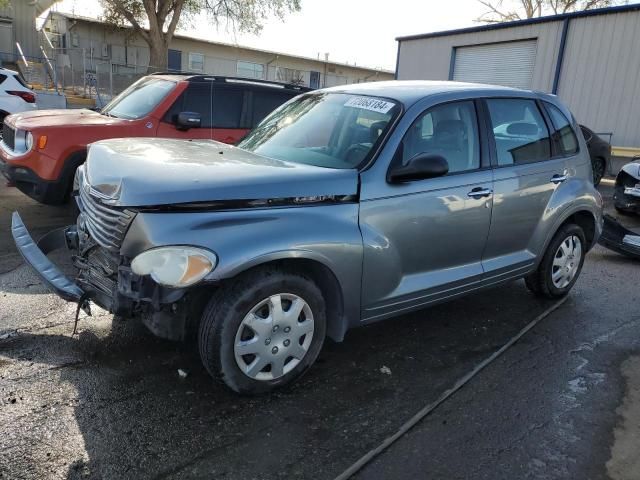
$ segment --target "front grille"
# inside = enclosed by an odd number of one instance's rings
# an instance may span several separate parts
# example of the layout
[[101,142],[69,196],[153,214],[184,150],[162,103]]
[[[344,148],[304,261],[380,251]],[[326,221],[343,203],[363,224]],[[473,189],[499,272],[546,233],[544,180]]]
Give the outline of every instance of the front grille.
[[15,130],[10,126],[5,123],[4,122],[2,132],[2,140],[7,146],[10,150],[15,150]]
[[107,299],[111,299],[115,296],[119,257],[115,254],[108,251],[98,245],[94,245],[87,250],[81,259],[76,259],[76,266],[81,270],[77,280],[88,290],[96,290],[105,295]]
[[110,251],[115,252],[119,251],[121,245],[128,228],[132,221],[135,213],[131,211],[118,209],[106,205],[90,193],[90,186],[84,181],[79,190],[79,207],[84,216],[84,220],[87,232],[96,243]]

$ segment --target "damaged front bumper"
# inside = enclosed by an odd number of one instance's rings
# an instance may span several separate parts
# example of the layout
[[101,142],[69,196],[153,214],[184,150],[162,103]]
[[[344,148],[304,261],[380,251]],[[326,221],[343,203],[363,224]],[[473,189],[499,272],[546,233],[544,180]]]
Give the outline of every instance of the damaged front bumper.
[[[79,247],[79,236],[77,227],[73,225],[49,232],[37,242],[32,238],[18,213],[14,212],[12,216],[12,234],[17,248],[27,264],[31,266],[48,288],[66,301],[78,303],[79,307],[90,315],[89,300],[112,313],[128,317],[139,316],[143,322],[155,335],[172,340],[180,340],[186,337],[188,315],[192,306],[186,299],[187,290],[163,287],[147,277],[140,277],[133,274],[126,261],[121,256],[119,264],[109,266],[101,260],[93,262],[91,256],[73,255],[74,264],[80,272],[75,280],[69,279],[46,255],[54,250],[65,247],[68,251],[81,253]],[[111,280],[106,274],[109,269],[114,269]],[[96,247],[92,250],[100,252],[100,248]]]
[[69,247],[69,242],[72,236],[76,234],[73,226],[55,230],[46,235],[37,243],[33,239],[26,228],[19,214],[15,211],[12,216],[12,222],[11,231],[17,248],[24,259],[38,274],[42,280],[52,291],[65,300],[73,302],[80,302],[85,295],[83,289],[61,272],[57,266],[47,258],[46,254],[54,250],[65,246]]
[[599,239],[599,243],[609,249],[616,252],[633,258],[640,259],[640,236],[634,232],[621,225],[616,219],[609,215],[604,215],[604,225],[602,234]]

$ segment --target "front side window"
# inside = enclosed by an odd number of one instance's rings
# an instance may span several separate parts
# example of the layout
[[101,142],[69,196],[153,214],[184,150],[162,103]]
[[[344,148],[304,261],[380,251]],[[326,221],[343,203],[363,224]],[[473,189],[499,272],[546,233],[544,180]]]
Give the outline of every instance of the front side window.
[[189,53],[189,67],[190,71],[197,72],[204,72],[204,55],[199,53]]
[[239,77],[249,78],[256,79],[264,79],[264,65],[256,63],[243,61],[237,61],[237,73]]
[[569,155],[577,153],[578,149],[578,143],[577,138],[569,121],[565,115],[555,106],[549,103],[545,102],[545,105],[554,126],[555,130],[552,137],[558,152],[563,155]]
[[155,77],[145,77],[132,85],[115,98],[102,109],[101,113],[111,116],[127,119],[138,119],[147,115],[158,106],[175,87],[176,82]]
[[182,112],[195,112],[200,114],[201,120],[200,128],[208,128],[212,127],[212,86],[211,82],[195,82],[190,84],[175,102],[165,116],[165,121],[172,123],[176,123],[178,114]]
[[402,142],[402,165],[407,164],[409,160],[419,154],[425,153],[443,156],[447,160],[450,173],[461,172],[480,168],[480,153],[477,117],[473,101],[465,101],[446,104],[429,109],[416,120],[409,129]]
[[400,111],[400,106],[396,102],[384,98],[337,93],[314,93],[300,96],[280,107],[261,122],[238,146],[261,155],[281,160],[330,168],[346,169],[357,168],[368,161],[381,137]]
[[547,160],[551,158],[549,131],[535,101],[527,99],[488,99],[487,103],[495,141],[498,166],[525,164]]

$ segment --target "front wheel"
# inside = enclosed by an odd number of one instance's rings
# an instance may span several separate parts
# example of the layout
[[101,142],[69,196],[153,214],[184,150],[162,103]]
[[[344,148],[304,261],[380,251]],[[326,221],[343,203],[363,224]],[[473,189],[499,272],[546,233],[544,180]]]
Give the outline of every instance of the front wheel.
[[549,298],[558,298],[566,295],[571,289],[577,280],[582,268],[587,248],[587,244],[583,230],[576,224],[566,224],[558,231],[550,243],[537,270],[525,278],[526,285],[535,294]]
[[206,369],[215,378],[221,379],[234,391],[244,394],[255,394],[267,392],[296,380],[314,363],[323,345],[326,329],[325,303],[320,290],[312,280],[303,274],[286,272],[274,269],[266,269],[244,275],[222,288],[209,303],[201,320],[198,339],[201,358]]

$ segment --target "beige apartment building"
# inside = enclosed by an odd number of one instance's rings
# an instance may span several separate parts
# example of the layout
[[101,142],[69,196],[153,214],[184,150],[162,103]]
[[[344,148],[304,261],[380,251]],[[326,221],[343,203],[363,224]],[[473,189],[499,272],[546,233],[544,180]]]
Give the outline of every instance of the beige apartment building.
[[[310,58],[216,42],[212,42],[177,34],[170,44],[168,55],[168,70],[251,78],[277,81],[319,88],[345,84],[394,79],[394,72],[354,65],[334,62],[324,58]],[[144,40],[127,28],[114,28],[94,19],[51,11],[44,22],[41,31],[41,40],[48,48],[51,56],[58,66],[64,66],[68,71],[95,74],[102,83],[108,74],[112,83],[120,77],[145,73],[149,65],[149,49]]]

